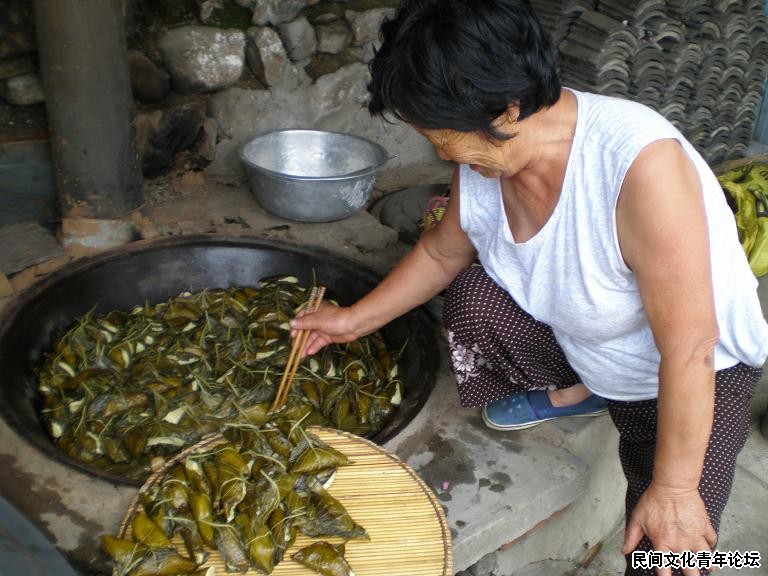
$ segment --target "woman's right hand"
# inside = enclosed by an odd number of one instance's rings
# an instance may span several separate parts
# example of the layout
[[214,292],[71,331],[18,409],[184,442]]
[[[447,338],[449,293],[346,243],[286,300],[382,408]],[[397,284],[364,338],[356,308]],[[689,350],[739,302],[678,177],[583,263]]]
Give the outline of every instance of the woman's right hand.
[[346,343],[374,332],[408,311],[426,302],[444,289],[461,271],[472,263],[476,256],[475,248],[460,226],[459,205],[459,177],[457,168],[454,174],[449,202],[443,219],[433,228],[424,233],[419,241],[387,275],[379,285],[350,307],[339,307],[326,302],[314,313],[300,312],[291,322],[291,337],[296,337],[297,330],[311,330],[303,356],[313,355],[329,343]]
[[338,306],[328,303],[323,303],[317,311],[313,313],[302,311],[290,322],[292,338],[296,337],[298,330],[311,330],[303,356],[309,356],[315,354],[325,346],[332,343],[345,343],[350,342],[363,335],[356,330],[356,323],[351,308]]

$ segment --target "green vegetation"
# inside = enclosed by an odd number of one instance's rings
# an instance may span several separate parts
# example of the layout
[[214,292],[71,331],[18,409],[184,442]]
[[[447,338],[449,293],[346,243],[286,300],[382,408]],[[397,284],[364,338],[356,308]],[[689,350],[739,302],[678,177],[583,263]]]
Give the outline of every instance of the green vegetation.
[[304,9],[303,13],[312,23],[321,16],[327,14],[333,14],[339,17],[343,17],[345,10],[364,11],[376,8],[400,7],[401,0],[351,0],[348,2],[321,1],[317,4],[308,7]]
[[346,3],[342,3],[350,10],[359,11],[371,10],[369,9],[388,7],[399,7],[403,3],[399,0],[352,0]]
[[335,72],[344,66],[357,62],[356,58],[348,52],[344,52],[340,54],[317,54],[313,56],[311,61],[304,69],[309,76],[313,81],[323,75]]
[[165,0],[161,1],[153,0],[140,0],[140,9],[144,16],[146,22],[152,22],[156,21],[166,26],[195,23],[197,20],[197,4],[196,0]]
[[224,0],[222,3],[222,8],[214,10],[209,19],[203,24],[210,26],[224,28],[232,28],[244,30],[252,26],[252,10],[241,6],[232,0]]
[[[157,22],[164,26],[170,27],[187,24],[201,24],[199,16],[199,5],[197,0],[140,0],[141,11],[147,22]],[[233,0],[222,0],[221,7],[214,10],[208,20],[202,24],[208,26],[226,28],[246,29],[252,25],[252,10],[239,5]]]

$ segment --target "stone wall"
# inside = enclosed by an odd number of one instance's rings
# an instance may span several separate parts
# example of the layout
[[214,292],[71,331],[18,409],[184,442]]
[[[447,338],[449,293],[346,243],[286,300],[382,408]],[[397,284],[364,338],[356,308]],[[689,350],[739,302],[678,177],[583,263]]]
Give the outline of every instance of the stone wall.
[[[135,129],[144,172],[148,179],[173,169],[205,171],[205,176],[225,180],[244,176],[236,150],[250,135],[278,128],[302,127],[352,132],[381,143],[395,156],[380,174],[377,186],[384,190],[448,180],[451,168],[437,159],[429,145],[409,127],[370,117],[366,109],[369,62],[382,20],[393,12],[398,0],[125,0],[130,70],[135,100]],[[742,154],[752,136],[768,61],[767,20],[760,14],[762,0],[678,0],[661,9],[651,0],[533,0],[558,49],[564,82],[577,88],[630,97],[655,106],[679,127],[713,163]],[[44,124],[44,92],[38,79],[31,0],[0,0],[0,126]]]
[[44,95],[37,72],[38,68],[31,2],[23,0],[0,0],[0,142],[8,131],[23,132],[26,140],[32,131],[39,135],[46,127],[43,105]]
[[[278,128],[317,128],[355,133],[384,145],[395,158],[382,171],[376,184],[382,191],[450,179],[450,167],[437,159],[430,145],[409,127],[372,118],[367,111],[368,61],[372,55],[382,20],[393,13],[398,0],[163,0],[125,0],[128,58],[135,103],[136,143],[147,179],[172,170],[204,170],[207,177],[223,180],[237,179],[244,175],[236,150],[250,135]],[[22,108],[41,108],[45,97],[37,74],[33,22],[29,0],[0,0],[0,22],[4,11],[12,16],[6,29],[0,28],[0,86],[5,100],[0,117],[20,115]]]

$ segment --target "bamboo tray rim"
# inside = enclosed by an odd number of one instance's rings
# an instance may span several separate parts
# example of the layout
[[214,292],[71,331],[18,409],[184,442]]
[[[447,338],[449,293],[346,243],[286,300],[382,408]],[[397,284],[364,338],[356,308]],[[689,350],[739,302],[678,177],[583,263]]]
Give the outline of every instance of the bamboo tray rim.
[[[338,449],[334,444],[343,439],[368,451],[372,450],[390,460],[393,466],[401,469],[406,472],[417,489],[419,494],[426,498],[434,513],[439,526],[443,556],[441,576],[452,576],[452,550],[451,535],[443,508],[432,491],[412,468],[393,453],[363,437],[341,430],[324,427],[313,426],[306,429],[320,436],[323,441]],[[231,442],[220,433],[214,433],[202,439],[197,443],[178,453],[150,475],[133,498],[121,523],[117,536],[121,538],[126,538],[133,517],[139,509],[141,496],[159,482],[171,468],[191,455],[205,452],[208,449]],[[353,469],[357,463],[353,463],[339,468]],[[113,576],[119,576],[115,565],[112,572]],[[245,575],[256,574],[251,568]],[[361,495],[365,495],[362,488]],[[342,505],[345,500],[341,498]]]

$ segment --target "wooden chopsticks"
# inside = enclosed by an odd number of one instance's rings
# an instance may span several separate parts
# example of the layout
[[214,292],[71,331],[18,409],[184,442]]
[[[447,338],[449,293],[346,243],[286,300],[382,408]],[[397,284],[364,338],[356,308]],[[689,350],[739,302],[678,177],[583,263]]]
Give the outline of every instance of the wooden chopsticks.
[[[291,352],[270,411],[273,412],[282,408],[286,400],[292,385],[293,379],[305,348],[310,334],[310,330],[299,330],[292,342]],[[309,297],[305,305],[305,310],[310,313],[317,311],[323,299],[325,291],[325,287],[318,287],[316,286],[311,289]]]

